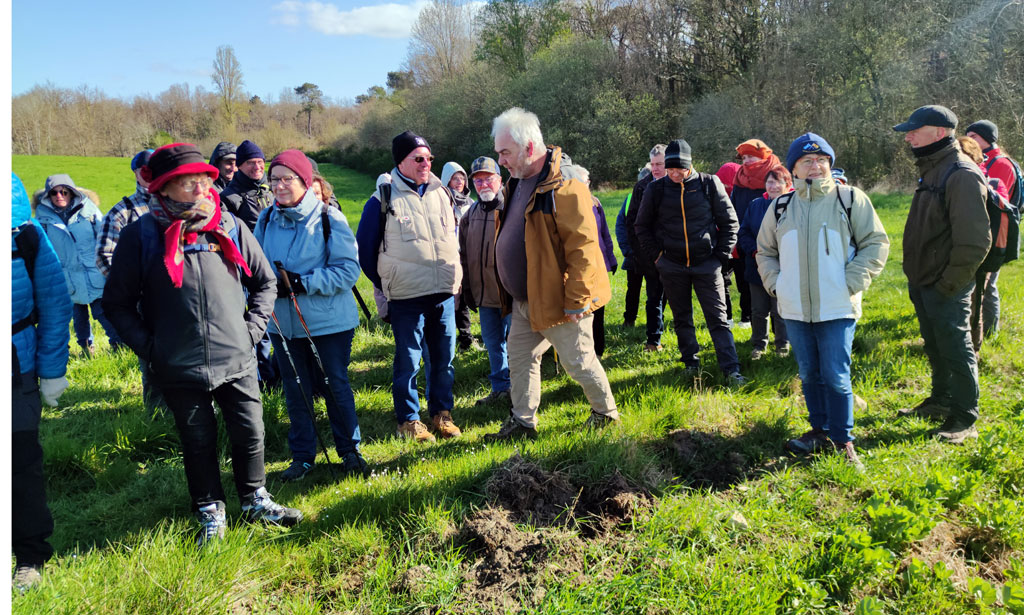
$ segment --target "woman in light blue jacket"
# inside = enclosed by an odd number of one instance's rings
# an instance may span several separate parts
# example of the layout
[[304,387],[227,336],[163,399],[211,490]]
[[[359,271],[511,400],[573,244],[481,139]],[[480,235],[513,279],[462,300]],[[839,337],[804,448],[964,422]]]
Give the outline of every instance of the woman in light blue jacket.
[[70,295],[74,304],[72,318],[78,343],[87,355],[91,355],[93,350],[93,338],[89,316],[90,308],[94,318],[100,323],[107,335],[112,349],[117,349],[122,343],[115,329],[102,313],[101,301],[105,280],[97,265],[96,258],[97,238],[101,232],[103,215],[98,208],[95,195],[77,187],[71,177],[65,174],[56,174],[47,178],[44,189],[36,193],[36,219],[45,231],[60,260]]
[[[316,452],[316,427],[310,411],[314,390],[325,392],[326,405],[337,452],[342,461],[344,474],[367,475],[369,470],[359,451],[360,434],[348,372],[354,331],[359,323],[357,307],[352,290],[360,274],[355,238],[341,210],[320,203],[311,187],[313,172],[308,159],[299,150],[285,150],[271,161],[269,175],[276,202],[259,214],[254,233],[270,262],[278,268],[279,290],[274,312],[281,329],[272,320],[269,330],[282,380],[290,422],[288,441],[293,461],[281,476],[284,481],[300,480],[313,468]],[[288,280],[311,336],[307,337],[284,283],[284,276]],[[315,345],[329,381],[330,391],[324,386],[324,376],[316,362],[311,344]],[[288,354],[295,365],[294,372]]]

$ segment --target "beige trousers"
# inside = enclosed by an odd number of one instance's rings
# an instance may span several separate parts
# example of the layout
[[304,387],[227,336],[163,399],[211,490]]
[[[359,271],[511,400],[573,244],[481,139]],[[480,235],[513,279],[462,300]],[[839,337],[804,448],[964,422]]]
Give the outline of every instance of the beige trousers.
[[570,376],[581,385],[593,411],[614,418],[619,417],[607,376],[594,350],[593,328],[593,315],[588,315],[577,323],[569,322],[554,326],[539,332],[533,331],[530,324],[528,302],[513,301],[507,348],[511,385],[512,413],[516,420],[523,425],[536,429],[541,395],[541,359],[546,350],[553,346],[558,354],[559,361]]

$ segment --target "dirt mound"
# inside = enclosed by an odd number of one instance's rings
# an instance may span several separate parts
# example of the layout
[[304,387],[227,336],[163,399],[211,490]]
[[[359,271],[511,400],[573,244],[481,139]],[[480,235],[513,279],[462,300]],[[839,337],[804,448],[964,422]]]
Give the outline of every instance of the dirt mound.
[[487,603],[518,611],[518,595],[531,595],[531,588],[539,572],[543,570],[548,553],[548,548],[538,533],[520,530],[512,523],[508,511],[497,509],[485,509],[468,516],[456,538],[456,543],[462,545],[479,558],[464,573],[463,592],[470,604]]
[[966,588],[969,577],[973,575],[972,564],[977,564],[977,574],[987,580],[1000,583],[1005,582],[1005,572],[1010,566],[1011,551],[992,529],[966,528],[950,522],[944,521],[937,524],[928,536],[913,545],[908,555],[901,563],[901,570],[908,566],[914,557],[931,567],[941,561],[952,571],[951,581],[960,588]]
[[485,492],[490,500],[509,511],[516,519],[539,525],[550,524],[562,516],[577,496],[577,491],[573,489],[566,476],[559,472],[547,472],[535,464],[526,460],[517,453],[511,457],[490,477],[485,486]]
[[407,569],[396,581],[391,587],[392,593],[403,593],[413,595],[417,589],[427,583],[431,574],[431,570],[429,566],[425,565],[419,565]]
[[585,488],[575,511],[584,535],[590,537],[607,532],[631,521],[639,510],[646,508],[651,504],[650,494],[645,490],[632,485],[616,470],[610,477],[591,488]]
[[681,429],[668,434],[667,445],[673,455],[673,464],[679,471],[682,479],[696,487],[717,490],[727,489],[742,481],[750,462],[739,451],[729,450],[730,446],[726,438],[721,435],[693,430]]

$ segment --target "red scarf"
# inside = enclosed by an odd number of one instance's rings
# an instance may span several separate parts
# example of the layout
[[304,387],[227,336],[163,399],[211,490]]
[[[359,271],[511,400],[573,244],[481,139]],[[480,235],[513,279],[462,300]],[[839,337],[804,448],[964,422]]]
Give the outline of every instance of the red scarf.
[[766,176],[771,169],[781,164],[779,158],[773,154],[770,155],[756,162],[748,164],[743,164],[737,173],[735,179],[735,185],[743,188],[747,188],[757,190],[763,190],[765,187]]
[[238,266],[248,275],[252,275],[248,266],[231,237],[220,225],[221,216],[220,199],[216,191],[210,189],[210,199],[201,201],[192,208],[183,210],[159,197],[155,198],[157,207],[151,209],[161,226],[167,226],[164,235],[164,263],[172,282],[176,288],[181,288],[183,280],[184,245],[197,243],[200,232],[212,234],[219,245],[219,251],[228,262]]

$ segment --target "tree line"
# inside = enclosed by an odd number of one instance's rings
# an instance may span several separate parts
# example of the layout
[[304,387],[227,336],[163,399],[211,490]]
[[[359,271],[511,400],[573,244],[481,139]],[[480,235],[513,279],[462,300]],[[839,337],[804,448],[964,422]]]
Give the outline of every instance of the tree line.
[[320,151],[319,156],[374,174],[390,166],[390,139],[407,128],[427,137],[439,158],[464,162],[491,151],[490,120],[504,109],[517,104],[539,114],[547,141],[561,145],[600,182],[628,183],[654,143],[681,136],[689,141],[706,171],[733,157],[736,143],[757,136],[781,152],[796,135],[808,130],[822,134],[836,147],[839,162],[860,184],[904,186],[914,175],[905,144],[890,128],[921,104],[939,103],[954,109],[964,124],[984,117],[999,124],[1001,144],[1014,155],[1024,154],[1024,3],[1020,0],[845,0],[491,0],[479,10],[464,0],[431,0],[414,25],[405,65],[386,72],[386,81],[350,102],[324,101],[313,83],[285,89],[278,100],[265,102],[242,94],[242,84],[215,80],[214,92],[178,85],[157,96],[123,101],[89,89],[69,90],[43,85],[13,100],[14,153],[125,154],[156,135],[208,144],[235,136],[252,138],[271,151],[292,147]]

